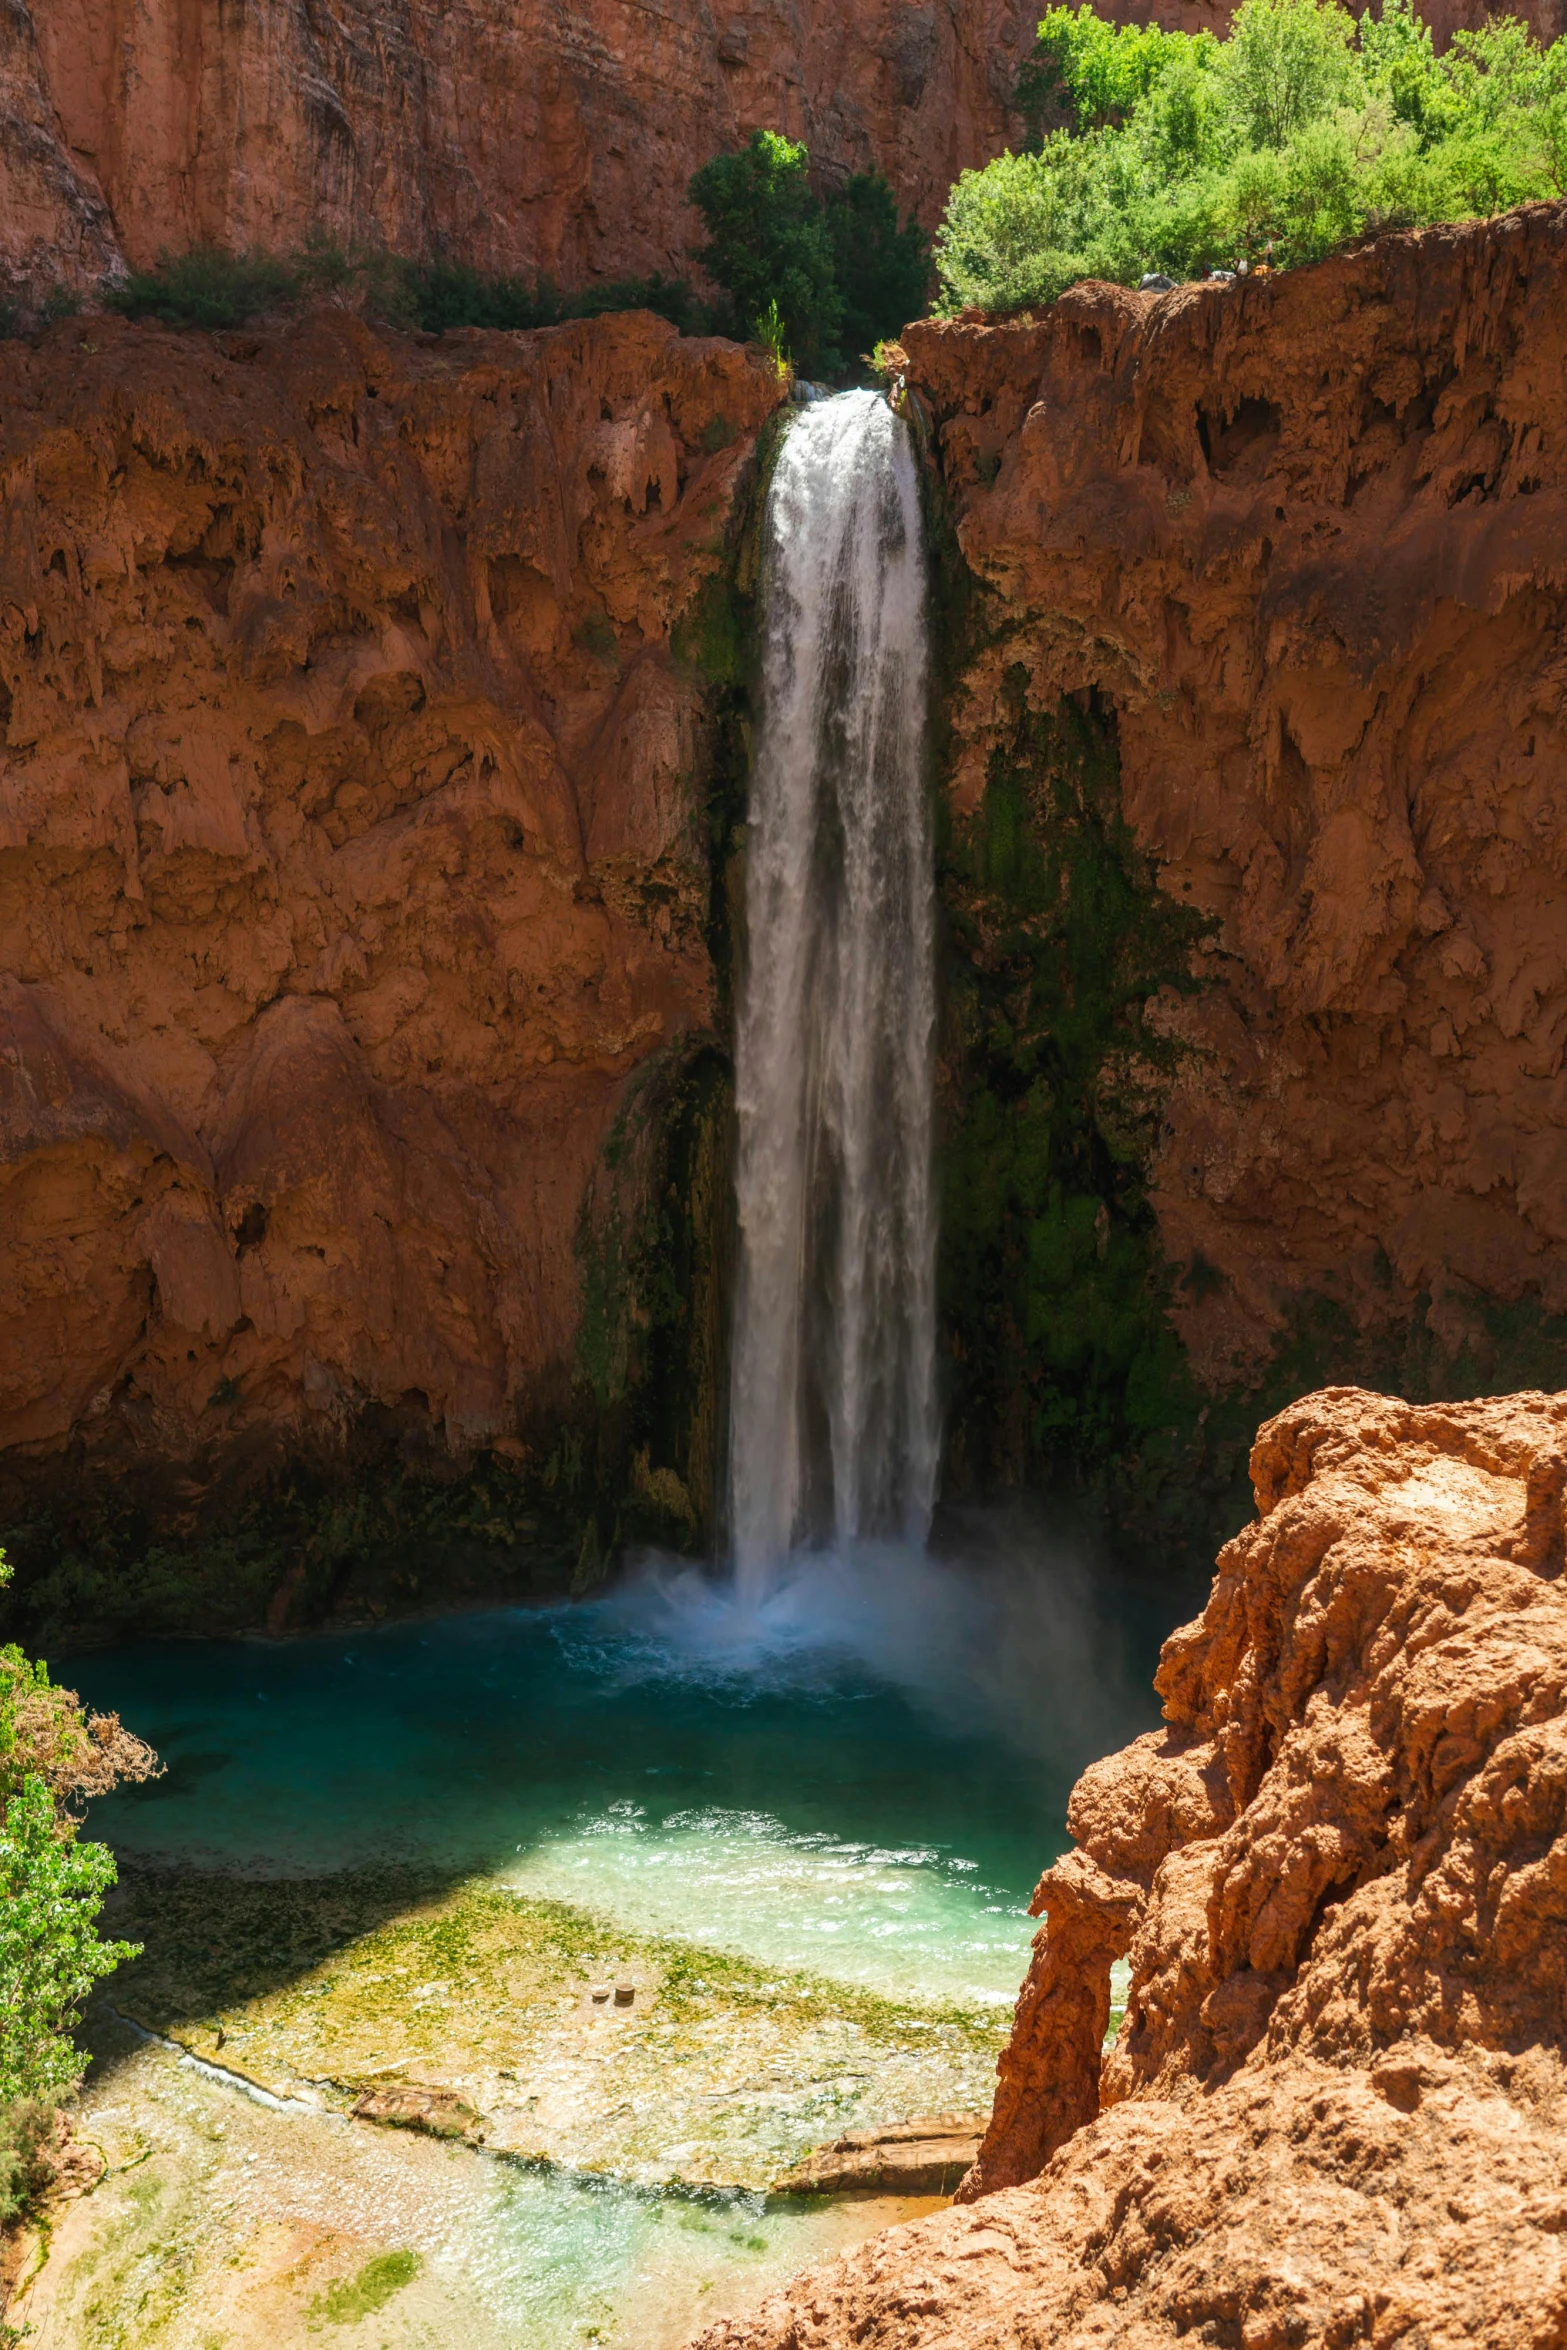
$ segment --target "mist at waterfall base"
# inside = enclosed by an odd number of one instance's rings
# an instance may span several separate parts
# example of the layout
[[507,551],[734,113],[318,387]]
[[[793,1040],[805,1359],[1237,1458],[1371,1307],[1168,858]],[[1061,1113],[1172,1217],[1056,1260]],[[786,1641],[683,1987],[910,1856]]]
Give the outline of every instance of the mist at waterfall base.
[[[478,1875],[610,1921],[904,2000],[989,2010],[1001,2034],[1027,1960],[1029,1896],[1040,1869],[1063,1848],[1066,1795],[1081,1764],[1157,1717],[1147,1678],[1161,1622],[1137,1619],[1120,1591],[1080,1569],[1038,1529],[976,1519],[966,1563],[873,1545],[796,1557],[759,1608],[676,1562],[647,1560],[617,1589],[588,1604],[482,1612],[276,1641],[169,1644],[58,1661],[61,1676],[151,1740],[169,1762],[168,1777],[94,1805],[88,1831],[110,1841],[122,1861],[290,1878],[402,1863],[449,1880]],[[637,2350],[681,2343],[725,2294],[754,2291],[844,2243],[855,2214],[735,2197],[683,2197],[563,2172],[513,2170],[454,2149],[432,2201],[424,2171],[401,2181],[402,2150],[377,2136],[355,2159],[363,2210],[475,2293],[516,2350],[573,2350],[586,2336]],[[342,2226],[340,2124],[303,2114],[276,2121],[263,2154],[279,2210],[310,2226]]]

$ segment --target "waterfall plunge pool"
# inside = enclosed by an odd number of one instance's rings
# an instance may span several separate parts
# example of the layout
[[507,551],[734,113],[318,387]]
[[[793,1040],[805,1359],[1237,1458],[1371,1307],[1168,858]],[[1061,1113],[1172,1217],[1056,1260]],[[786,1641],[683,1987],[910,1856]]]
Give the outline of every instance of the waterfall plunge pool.
[[[100,1803],[89,1825],[121,1858],[123,1923],[149,1950],[108,1985],[112,2007],[213,2067],[203,2072],[98,2010],[87,2125],[125,2169],[77,2211],[45,2274],[63,2340],[92,2340],[88,2304],[118,2311],[125,2343],[188,2337],[145,2282],[154,2235],[210,2304],[239,2245],[253,2288],[224,2341],[314,2339],[333,2287],[394,2252],[419,2264],[378,2315],[378,2343],[439,2337],[543,2350],[594,2340],[652,2350],[913,2205],[768,2203],[765,2185],[810,2147],[856,2126],[984,2105],[1032,1930],[1025,1905],[1040,1868],[1063,1846],[1065,1795],[1082,1762],[1149,1720],[1112,1606],[1037,1559],[975,1580],[908,1553],[861,1545],[851,1555],[801,1561],[760,1611],[689,1573],[651,1571],[597,1604],[468,1615],[273,1642],[159,1646],[79,1659],[61,1672],[159,1747],[168,1777]],[[369,2128],[346,2115],[366,2085],[441,2087],[483,2118],[484,2148]],[[279,2106],[248,2101],[222,2074],[256,2082]]]

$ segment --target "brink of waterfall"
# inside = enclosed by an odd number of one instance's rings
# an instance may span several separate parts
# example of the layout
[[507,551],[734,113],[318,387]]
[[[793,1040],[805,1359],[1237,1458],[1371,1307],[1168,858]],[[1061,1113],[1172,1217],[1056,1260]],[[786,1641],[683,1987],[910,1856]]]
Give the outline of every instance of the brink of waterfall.
[[739,1263],[731,1399],[731,1535],[741,1596],[759,1598],[791,1549],[872,1537],[925,1539],[940,1444],[934,1361],[935,1214],[931,1152],[935,992],[932,845],[924,760],[927,688],[925,582],[918,480],[907,428],[878,393],[859,390],[807,406],[791,424],[772,477],[763,524],[761,708],[748,821],[745,961],[737,1017]]

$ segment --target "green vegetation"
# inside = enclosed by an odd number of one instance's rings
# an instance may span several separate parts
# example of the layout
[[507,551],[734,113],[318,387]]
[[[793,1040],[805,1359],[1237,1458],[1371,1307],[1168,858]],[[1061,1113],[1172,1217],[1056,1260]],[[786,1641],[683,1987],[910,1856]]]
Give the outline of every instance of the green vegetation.
[[151,317],[167,325],[214,330],[234,327],[286,301],[298,299],[306,287],[300,267],[263,252],[233,254],[213,246],[197,246],[180,255],[164,251],[153,269],[136,273],[105,290],[105,305],[131,318]]
[[331,1472],[298,1462],[274,1481],[215,1506],[200,1531],[177,1543],[159,1540],[133,1500],[109,1491],[80,1494],[72,1511],[0,1528],[18,1566],[15,1587],[4,1595],[5,1628],[43,1645],[72,1648],[173,1633],[222,1634],[259,1624],[281,1591],[291,1626],[334,1613],[365,1621],[440,1600],[526,1599],[564,1592],[595,1502],[592,1399],[570,1398],[523,1428],[516,1458],[485,1454],[455,1477],[420,1475],[367,1439]]
[[416,2277],[422,2265],[419,2255],[408,2249],[397,2249],[372,2258],[352,2279],[336,2280],[310,2302],[309,2316],[313,2321],[343,2324],[380,2312],[392,2298]]
[[105,1892],[115,1882],[115,1860],[105,1845],[75,1843],[63,1831],[44,1780],[30,1774],[7,1800],[0,1835],[0,2100],[59,2098],[76,2086],[83,2062],[68,2036],[94,1983],[135,1952],[132,1945],[100,1939],[95,1925]]
[[1567,41],[1543,48],[1512,18],[1460,33],[1438,58],[1429,27],[1401,0],[1357,21],[1334,0],[1244,0],[1226,38],[1107,24],[1087,6],[1050,10],[1019,84],[1019,100],[1032,131],[1029,149],[959,178],[935,244],[941,308],[1005,311],[1053,300],[1069,283],[1091,277],[1134,283],[1150,270],[1188,279],[1214,266],[1285,267],[1312,260],[1367,230],[1492,215],[1525,200],[1567,193]]
[[1190,990],[1193,950],[1208,925],[1162,893],[1121,814],[1113,722],[1098,705],[1032,709],[1022,666],[1009,672],[1010,739],[993,755],[981,810],[949,840],[941,882],[949,932],[949,1109],[942,1155],[942,1322],[951,1354],[948,1475],[955,1487],[1059,1482],[1063,1467],[1090,1489],[1194,1418],[1198,1401],[1172,1326],[1144,1175],[1177,1053],[1146,1016],[1159,990]]
[[[54,2107],[48,2103],[25,2099],[0,2108],[0,2232],[10,2229],[36,2209],[53,2176],[48,2151],[54,2132]],[[0,2344],[7,2337],[0,2332]]]
[[[79,1807],[123,1778],[146,1779],[159,1767],[147,1748],[124,1732],[115,1717],[84,1718],[74,1695],[51,1684],[46,1667],[11,1645],[0,1649],[0,2229],[12,2224],[34,2206],[48,2184],[52,2107],[77,2085],[84,2062],[69,2036],[95,1983],[137,1952],[135,1945],[101,1940],[96,1925],[105,1893],[117,1877],[113,1856],[104,1845],[77,1842]],[[10,1580],[10,1567],[0,1550],[0,1585]]]
[[258,316],[324,294],[334,295],[389,325],[437,334],[466,327],[520,331],[629,309],[650,308],[684,331],[707,331],[707,315],[686,283],[657,274],[564,292],[545,279],[533,281],[446,261],[413,261],[370,249],[345,250],[317,237],[290,256],[201,245],[179,254],[163,251],[154,267],[105,288],[105,305],[132,318],[150,317],[172,327],[215,330],[241,327]]
[[891,189],[878,174],[857,175],[823,199],[811,185],[808,150],[776,132],[758,129],[743,149],[714,157],[693,176],[689,192],[707,227],[708,240],[695,257],[732,300],[735,326],[790,357],[808,375],[835,376],[922,309],[929,289],[929,261],[923,233],[912,219],[900,225]]
[[597,1434],[596,1480],[605,1514],[579,1559],[576,1588],[586,1588],[625,1541],[642,1540],[681,1550],[697,1550],[710,1535],[719,1472],[721,1415],[727,1333],[720,1271],[728,1216],[732,1083],[728,1059],[707,1038],[688,1039],[640,1072],[602,1154],[578,1234],[582,1305],[578,1342],[579,1369],[594,1399]]
[[319,2324],[348,2327],[361,2317],[373,2317],[407,2284],[411,2284],[424,2263],[415,2251],[381,2251],[373,2261],[367,2261],[357,2277],[340,2277],[310,2304],[310,2316]]

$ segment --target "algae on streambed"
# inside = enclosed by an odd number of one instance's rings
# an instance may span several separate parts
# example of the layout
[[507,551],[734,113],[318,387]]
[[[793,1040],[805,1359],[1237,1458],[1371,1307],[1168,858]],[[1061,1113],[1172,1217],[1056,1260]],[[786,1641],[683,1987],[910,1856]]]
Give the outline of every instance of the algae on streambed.
[[764,2206],[761,2197],[628,2188],[614,2181],[531,2166],[409,2132],[365,2128],[329,2111],[269,2109],[159,2046],[142,2043],[99,2007],[90,2026],[96,2061],[84,2092],[77,2132],[100,2148],[109,2167],[99,2188],[58,2212],[43,2260],[8,2313],[33,2350],[349,2350],[583,2350],[676,2350],[705,2320],[753,2301],[795,2270],[932,2204],[890,2198],[838,2206],[818,2198]]
[[[282,1882],[187,1870],[127,1867],[113,1905],[113,1929],[145,1943],[145,1955],[118,1975],[109,1995],[118,2011],[275,2094],[346,2112],[363,2091],[409,2083],[449,2092],[477,2112],[490,2149],[646,2185],[681,2182],[760,2190],[817,2144],[845,2129],[988,2104],[1005,2018],[1000,2012],[899,2001],[803,1972],[771,1968],[683,1941],[629,1932],[568,1904],[517,1893],[484,1878],[439,1888],[404,1871],[364,1871]],[[591,1995],[615,1982],[635,1986],[629,2007]]]

